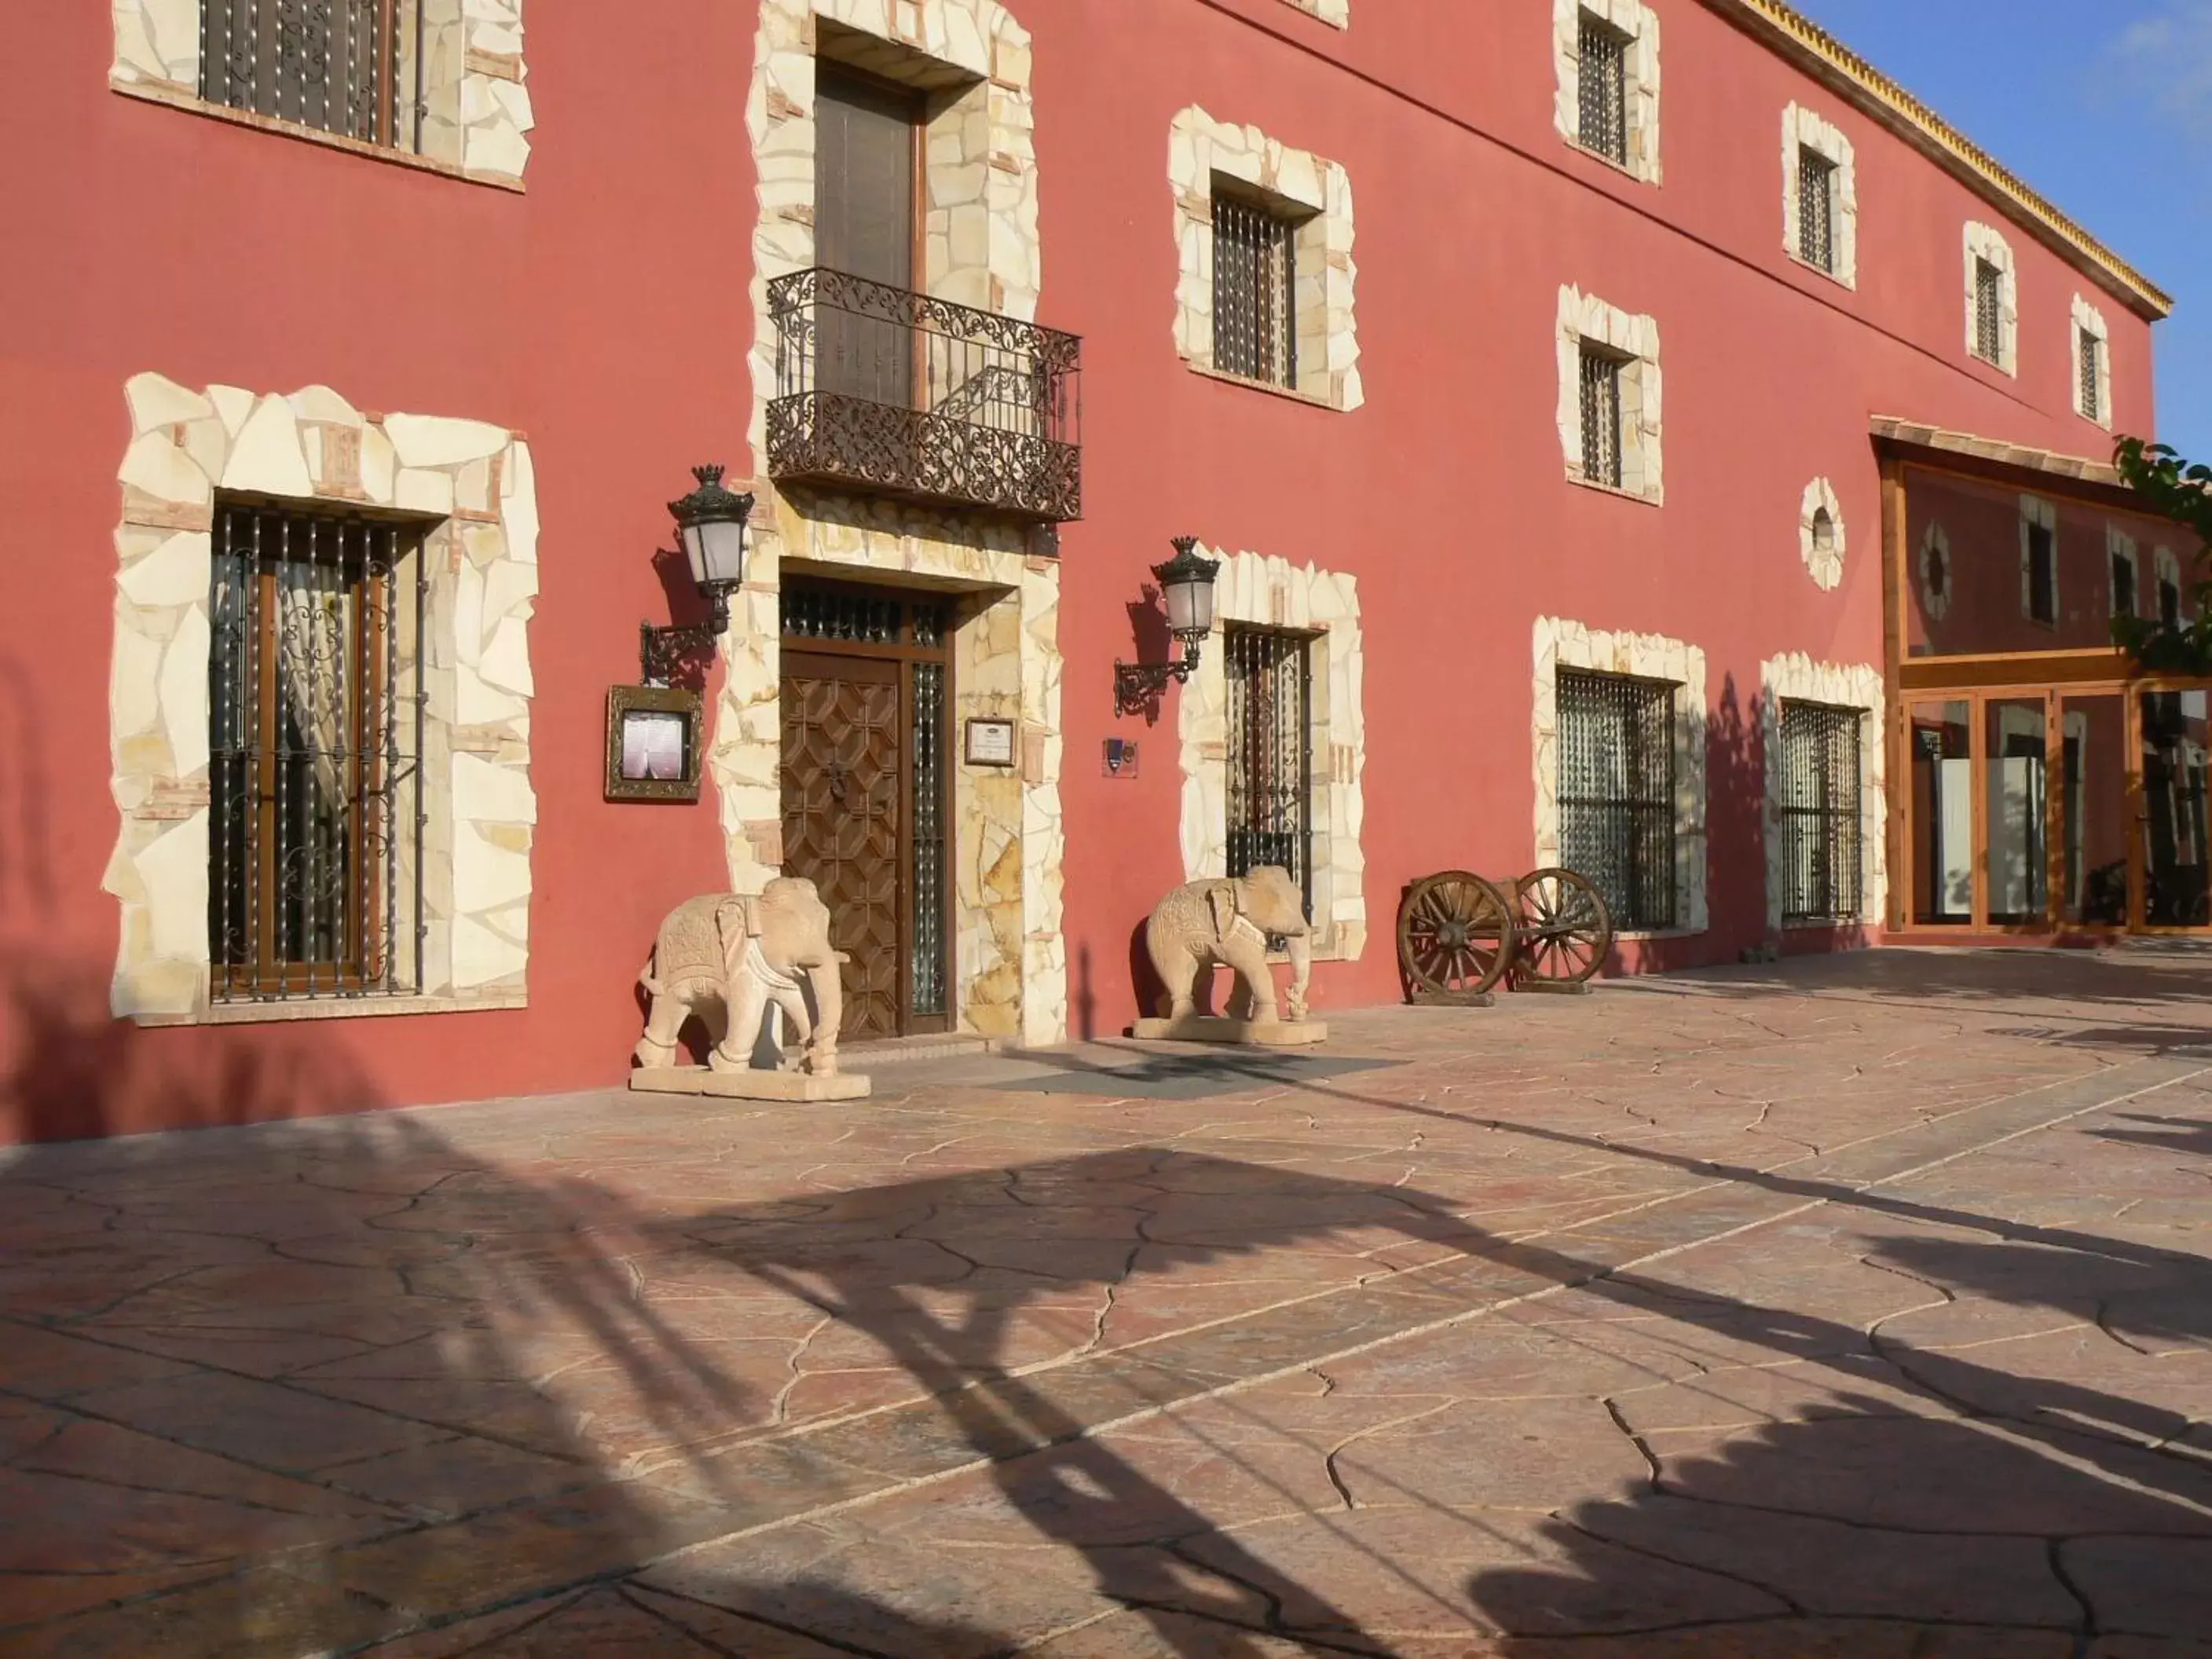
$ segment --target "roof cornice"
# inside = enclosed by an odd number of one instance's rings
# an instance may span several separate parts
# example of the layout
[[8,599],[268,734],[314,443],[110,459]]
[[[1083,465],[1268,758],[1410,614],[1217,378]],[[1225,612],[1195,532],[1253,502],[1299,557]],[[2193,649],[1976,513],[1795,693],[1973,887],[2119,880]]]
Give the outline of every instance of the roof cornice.
[[2085,264],[2098,281],[2148,320],[2157,320],[2171,314],[2172,298],[1893,79],[1780,0],[1704,0],[1704,3],[1847,98],[1852,104],[1926,154],[2076,264]]

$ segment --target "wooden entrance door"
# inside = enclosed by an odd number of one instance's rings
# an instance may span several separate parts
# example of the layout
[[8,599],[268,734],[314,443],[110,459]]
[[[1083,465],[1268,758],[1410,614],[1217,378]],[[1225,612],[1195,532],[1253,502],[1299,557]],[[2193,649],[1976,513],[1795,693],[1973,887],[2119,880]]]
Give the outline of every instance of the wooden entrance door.
[[844,1032],[857,1039],[948,1028],[946,830],[951,820],[946,714],[950,694],[944,607],[939,603],[791,580],[783,592],[781,815],[785,873],[811,878],[833,915],[833,943],[849,957],[843,969]]

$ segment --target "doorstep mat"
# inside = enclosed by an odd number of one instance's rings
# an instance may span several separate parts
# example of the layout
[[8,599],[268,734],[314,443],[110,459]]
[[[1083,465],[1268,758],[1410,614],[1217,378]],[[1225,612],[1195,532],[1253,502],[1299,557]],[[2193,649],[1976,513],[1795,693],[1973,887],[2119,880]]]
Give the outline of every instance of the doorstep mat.
[[1081,1056],[1040,1058],[1033,1068],[988,1085],[1000,1091],[1186,1101],[1302,1085],[1404,1063],[1386,1058],[1303,1054],[1281,1050],[1221,1048],[1172,1054],[1106,1050],[1107,1054],[1127,1054],[1128,1058]]

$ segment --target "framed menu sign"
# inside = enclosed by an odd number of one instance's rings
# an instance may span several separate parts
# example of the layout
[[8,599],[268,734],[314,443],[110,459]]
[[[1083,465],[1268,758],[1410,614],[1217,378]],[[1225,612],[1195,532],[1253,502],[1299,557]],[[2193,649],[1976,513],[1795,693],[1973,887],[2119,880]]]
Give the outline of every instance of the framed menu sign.
[[1007,719],[971,718],[965,722],[963,754],[966,763],[978,766],[1012,767],[1016,763],[1015,744],[1015,721]]
[[697,801],[701,785],[702,703],[696,693],[673,688],[617,685],[609,690],[607,709],[605,798],[611,801]]

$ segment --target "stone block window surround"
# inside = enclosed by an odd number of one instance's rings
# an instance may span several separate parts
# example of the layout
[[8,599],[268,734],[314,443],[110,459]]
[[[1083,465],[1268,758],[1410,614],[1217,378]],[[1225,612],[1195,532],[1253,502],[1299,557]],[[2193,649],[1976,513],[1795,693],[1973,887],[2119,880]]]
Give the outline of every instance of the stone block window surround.
[[256,0],[111,0],[115,46],[108,81],[113,90],[489,184],[520,188],[535,118],[525,80],[523,0],[338,0],[303,16],[295,36],[270,6]]
[[1599,631],[1567,619],[1540,616],[1534,623],[1532,754],[1534,778],[1534,868],[1560,862],[1559,672],[1564,668],[1672,684],[1674,893],[1673,935],[1703,932],[1707,925],[1706,811],[1706,665],[1703,649],[1662,635]]
[[1887,914],[1887,823],[1884,679],[1876,665],[1820,663],[1801,653],[1782,654],[1761,665],[1760,725],[1765,783],[1766,927],[1771,936],[1785,927],[1784,907],[1792,884],[1786,860],[1790,842],[1783,828],[1784,808],[1791,799],[1781,725],[1784,702],[1802,702],[1862,711],[1864,718],[1858,745],[1858,917],[1876,921]]
[[2017,375],[2018,305],[2014,260],[2011,246],[1997,230],[1978,222],[1968,222],[1964,234],[1965,310],[1966,349],[1969,354],[2008,374]]
[[1631,315],[1574,288],[1561,289],[1555,334],[1560,384],[1557,421],[1569,480],[1659,505],[1664,499],[1661,457],[1662,400],[1659,331],[1652,317]]
[[[536,801],[530,775],[532,676],[527,630],[537,588],[538,519],[531,450],[521,434],[479,421],[362,412],[325,386],[270,397],[223,385],[194,392],[151,373],[125,387],[133,435],[118,474],[124,487],[111,706],[113,793],[122,821],[104,885],[120,902],[120,940],[111,1000],[115,1013],[146,1023],[191,1023],[516,1007],[525,1000]],[[418,994],[213,1002],[210,663],[216,596],[213,526],[219,499],[296,504],[408,527],[428,586],[422,635],[402,619],[403,694],[423,698],[416,781],[426,816],[419,864],[409,848],[400,881],[410,901],[419,892],[423,915]]]
[[1326,23],[1340,29],[1349,28],[1351,0],[1288,0],[1288,3]]
[[2072,383],[2076,413],[2109,432],[2113,424],[2108,325],[2100,309],[2077,293],[2071,303]]
[[1347,412],[1363,404],[1355,317],[1352,202],[1349,176],[1340,164],[1282,144],[1254,127],[1231,125],[1194,106],[1179,112],[1170,124],[1169,162],[1180,263],[1173,337],[1179,356],[1199,372],[1266,384],[1265,379],[1243,374],[1217,306],[1222,246],[1217,240],[1217,193],[1225,180],[1235,199],[1261,210],[1289,230],[1287,262],[1294,272],[1289,299],[1287,334],[1295,368],[1283,389],[1313,402]]
[[1364,896],[1364,655],[1358,581],[1355,577],[1253,552],[1224,553],[1201,546],[1202,554],[1222,560],[1216,588],[1216,636],[1200,653],[1199,666],[1179,695],[1178,742],[1182,784],[1179,832],[1186,880],[1224,875],[1230,860],[1230,693],[1224,638],[1230,626],[1244,625],[1306,635],[1310,854],[1316,958],[1357,961],[1364,951],[1368,923]]
[[1850,288],[1856,288],[1858,208],[1854,150],[1850,140],[1837,128],[1814,112],[1792,102],[1784,112],[1782,143],[1784,248],[1790,258]]
[[2022,494],[2020,500],[2019,526],[2022,616],[2039,626],[2055,628],[2061,614],[2057,512],[2054,504],[2043,498]]
[[1817,477],[1808,484],[1800,502],[1799,548],[1801,558],[1817,586],[1826,592],[1838,586],[1843,574],[1845,550],[1845,531],[1840,502],[1829,479]]
[[1643,183],[1660,184],[1660,42],[1658,17],[1640,0],[1554,0],[1555,128],[1565,141],[1624,170]]

